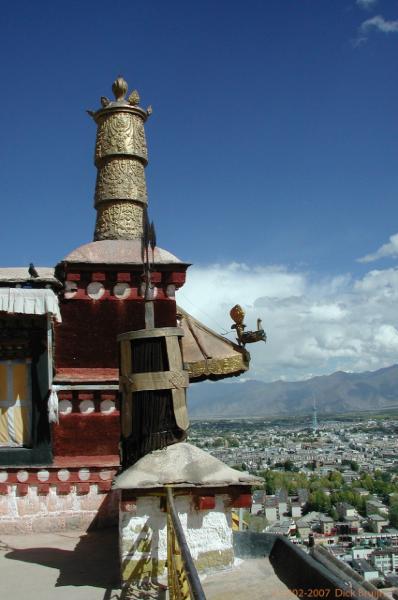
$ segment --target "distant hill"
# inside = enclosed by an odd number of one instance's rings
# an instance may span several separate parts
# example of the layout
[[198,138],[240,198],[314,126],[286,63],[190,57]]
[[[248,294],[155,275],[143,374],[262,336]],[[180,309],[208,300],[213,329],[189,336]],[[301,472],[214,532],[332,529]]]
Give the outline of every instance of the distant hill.
[[194,418],[221,417],[233,418],[238,417],[264,417],[280,415],[299,415],[310,412],[315,398],[318,413],[340,413],[384,409],[398,407],[398,364],[372,372],[350,373],[339,371],[327,376],[319,376],[304,381],[292,382],[279,381],[268,383],[254,380],[241,382],[194,383],[188,390],[189,415]]

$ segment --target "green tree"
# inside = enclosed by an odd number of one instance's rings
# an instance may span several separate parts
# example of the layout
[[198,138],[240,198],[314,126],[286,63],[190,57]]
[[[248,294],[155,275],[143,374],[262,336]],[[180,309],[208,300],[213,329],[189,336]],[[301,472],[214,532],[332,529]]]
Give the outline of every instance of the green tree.
[[220,447],[224,445],[224,439],[222,437],[218,437],[213,440],[213,447]]
[[294,470],[295,466],[293,462],[291,460],[287,459],[283,464],[284,470],[290,472]]
[[398,528],[398,504],[393,504],[390,508],[389,513],[389,517],[390,523],[392,527]]

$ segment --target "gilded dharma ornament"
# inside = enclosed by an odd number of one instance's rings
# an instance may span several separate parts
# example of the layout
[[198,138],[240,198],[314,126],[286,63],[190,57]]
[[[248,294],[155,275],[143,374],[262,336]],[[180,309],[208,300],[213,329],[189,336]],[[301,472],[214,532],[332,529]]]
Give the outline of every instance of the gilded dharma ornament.
[[102,118],[98,128],[96,145],[95,160],[97,167],[102,159],[111,155],[120,154],[128,155],[142,159],[146,165],[148,158],[144,127],[142,120],[136,115],[125,112],[120,113],[112,113]]
[[121,239],[129,240],[134,239],[141,239],[143,224],[143,205],[139,205],[123,201],[100,204],[97,209],[97,217],[94,240]]
[[101,202],[112,200],[134,200],[146,204],[147,202],[147,196],[144,166],[138,161],[132,161],[131,159],[118,157],[106,163],[99,169],[97,177],[95,197],[95,207]]

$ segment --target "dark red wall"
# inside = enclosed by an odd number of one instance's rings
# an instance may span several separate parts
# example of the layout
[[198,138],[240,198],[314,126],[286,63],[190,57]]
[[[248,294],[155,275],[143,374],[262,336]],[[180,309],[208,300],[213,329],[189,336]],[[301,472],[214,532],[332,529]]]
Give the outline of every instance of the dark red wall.
[[[61,305],[62,323],[56,326],[55,337],[55,367],[96,368],[94,367],[118,368],[118,353],[117,336],[128,331],[146,328],[144,316],[145,308],[143,300],[85,300],[62,300]],[[155,302],[155,327],[176,326],[176,304],[174,300],[160,300]]]
[[61,456],[93,456],[119,455],[119,449],[118,445],[120,436],[119,413],[115,413],[117,414],[104,416],[99,413],[94,413],[89,415],[73,414],[64,416],[60,416],[59,424],[54,425],[53,432],[53,453],[54,457]]

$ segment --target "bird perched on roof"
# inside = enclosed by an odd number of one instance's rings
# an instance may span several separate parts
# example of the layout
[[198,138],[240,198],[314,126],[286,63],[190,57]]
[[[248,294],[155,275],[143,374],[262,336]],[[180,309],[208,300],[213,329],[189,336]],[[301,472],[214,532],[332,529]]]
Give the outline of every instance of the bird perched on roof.
[[33,278],[38,278],[39,276],[39,275],[33,263],[30,263],[28,272],[32,279]]

